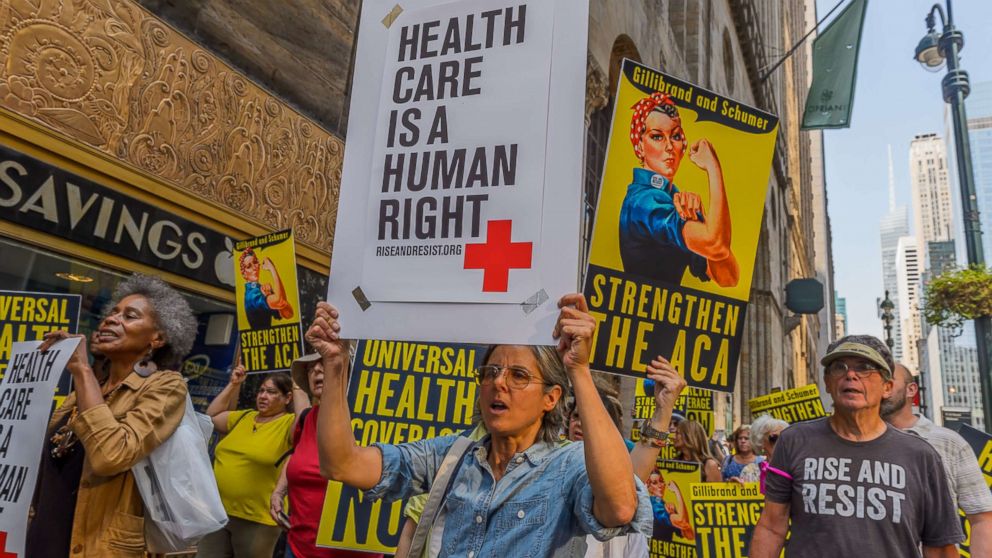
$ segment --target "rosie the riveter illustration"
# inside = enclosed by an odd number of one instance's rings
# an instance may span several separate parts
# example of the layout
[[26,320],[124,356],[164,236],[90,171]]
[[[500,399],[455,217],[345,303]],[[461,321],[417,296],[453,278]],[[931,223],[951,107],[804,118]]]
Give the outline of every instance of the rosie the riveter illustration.
[[[245,314],[252,330],[266,329],[273,326],[272,319],[290,319],[294,313],[293,309],[287,297],[286,291],[277,269],[271,259],[266,257],[260,261],[259,257],[253,249],[249,247],[240,256],[240,270],[245,282],[244,305]],[[268,271],[272,279],[272,284],[260,284],[259,279],[261,269]]]
[[734,287],[739,279],[739,267],[731,248],[731,219],[722,170],[714,148],[706,138],[696,141],[689,150],[689,160],[708,174],[709,206],[704,213],[698,194],[679,191],[673,182],[688,144],[677,107],[668,95],[656,92],[634,104],[629,136],[635,153],[644,168],[636,168],[622,205],[619,222],[620,254],[625,271],[679,285],[686,268],[696,277],[704,281],[712,280],[722,287]]

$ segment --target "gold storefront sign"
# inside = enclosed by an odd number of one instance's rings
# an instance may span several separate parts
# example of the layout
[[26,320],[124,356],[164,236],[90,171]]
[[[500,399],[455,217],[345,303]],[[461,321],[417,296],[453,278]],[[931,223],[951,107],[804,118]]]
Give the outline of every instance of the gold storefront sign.
[[0,71],[0,106],[118,160],[159,181],[225,207],[271,230],[293,228],[298,240],[324,253],[331,251],[344,146],[340,141],[129,0],[38,1],[6,0],[0,3],[0,52],[5,62]]

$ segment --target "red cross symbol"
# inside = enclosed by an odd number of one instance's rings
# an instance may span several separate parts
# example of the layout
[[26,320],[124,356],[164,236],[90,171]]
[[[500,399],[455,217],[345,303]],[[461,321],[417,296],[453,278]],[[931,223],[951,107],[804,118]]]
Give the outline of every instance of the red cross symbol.
[[487,224],[487,242],[483,244],[465,244],[464,269],[484,269],[482,292],[507,292],[510,269],[531,269],[532,249],[532,242],[511,242],[512,220],[490,220]]
[[8,533],[0,530],[0,558],[18,558],[16,553],[6,551],[6,544]]

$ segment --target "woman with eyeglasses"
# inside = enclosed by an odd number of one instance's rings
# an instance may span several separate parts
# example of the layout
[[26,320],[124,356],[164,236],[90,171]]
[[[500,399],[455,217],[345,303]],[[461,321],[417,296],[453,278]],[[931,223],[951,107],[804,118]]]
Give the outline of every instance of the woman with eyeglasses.
[[208,407],[207,414],[211,416],[216,430],[224,436],[215,448],[214,472],[220,495],[229,519],[225,527],[204,537],[198,545],[198,557],[270,558],[282,530],[269,513],[271,495],[276,485],[283,463],[291,448],[293,431],[297,414],[310,405],[308,395],[285,373],[270,374],[262,382],[256,395],[256,409],[234,411],[246,376],[245,367],[238,365],[232,372],[229,383]]
[[[559,300],[560,313],[552,335],[559,341],[557,347],[496,345],[488,351],[475,374],[479,387],[478,407],[488,435],[454,458],[450,484],[437,488],[447,492],[431,530],[438,556],[520,556],[523,549],[533,557],[581,555],[587,533],[603,540],[635,531],[651,533],[651,507],[644,485],[636,477],[623,440],[602,404],[588,368],[591,341],[596,325],[581,294],[571,294]],[[397,445],[356,446],[345,396],[348,377],[348,350],[340,335],[339,312],[327,303],[319,303],[315,320],[305,337],[323,357],[326,376],[317,431],[321,470],[326,477],[365,491],[366,498],[392,501],[429,491],[441,464],[458,436],[450,436]],[[583,425],[583,443],[565,443],[559,439],[565,423],[563,396],[571,383]],[[436,528],[443,520],[443,533]]]
[[789,423],[783,420],[772,417],[771,415],[766,414],[760,416],[752,423],[750,431],[753,446],[758,449],[766,461],[770,461],[773,455],[775,445],[783,430],[789,427]]

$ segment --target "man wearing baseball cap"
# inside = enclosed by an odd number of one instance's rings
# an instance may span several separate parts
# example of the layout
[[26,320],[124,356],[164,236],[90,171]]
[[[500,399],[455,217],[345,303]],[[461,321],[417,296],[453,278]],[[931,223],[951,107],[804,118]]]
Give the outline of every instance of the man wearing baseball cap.
[[[938,453],[922,439],[887,425],[880,417],[880,402],[892,394],[894,363],[887,347],[877,338],[865,335],[846,336],[831,344],[821,362],[824,368],[824,384],[833,401],[834,414],[826,418],[796,424],[781,433],[770,466],[786,473],[767,476],[765,507],[754,533],[749,556],[756,558],[778,557],[784,546],[786,556],[818,557],[844,555],[902,557],[937,557],[958,555],[955,544],[964,539]],[[791,535],[786,546],[786,537],[791,519]]]

